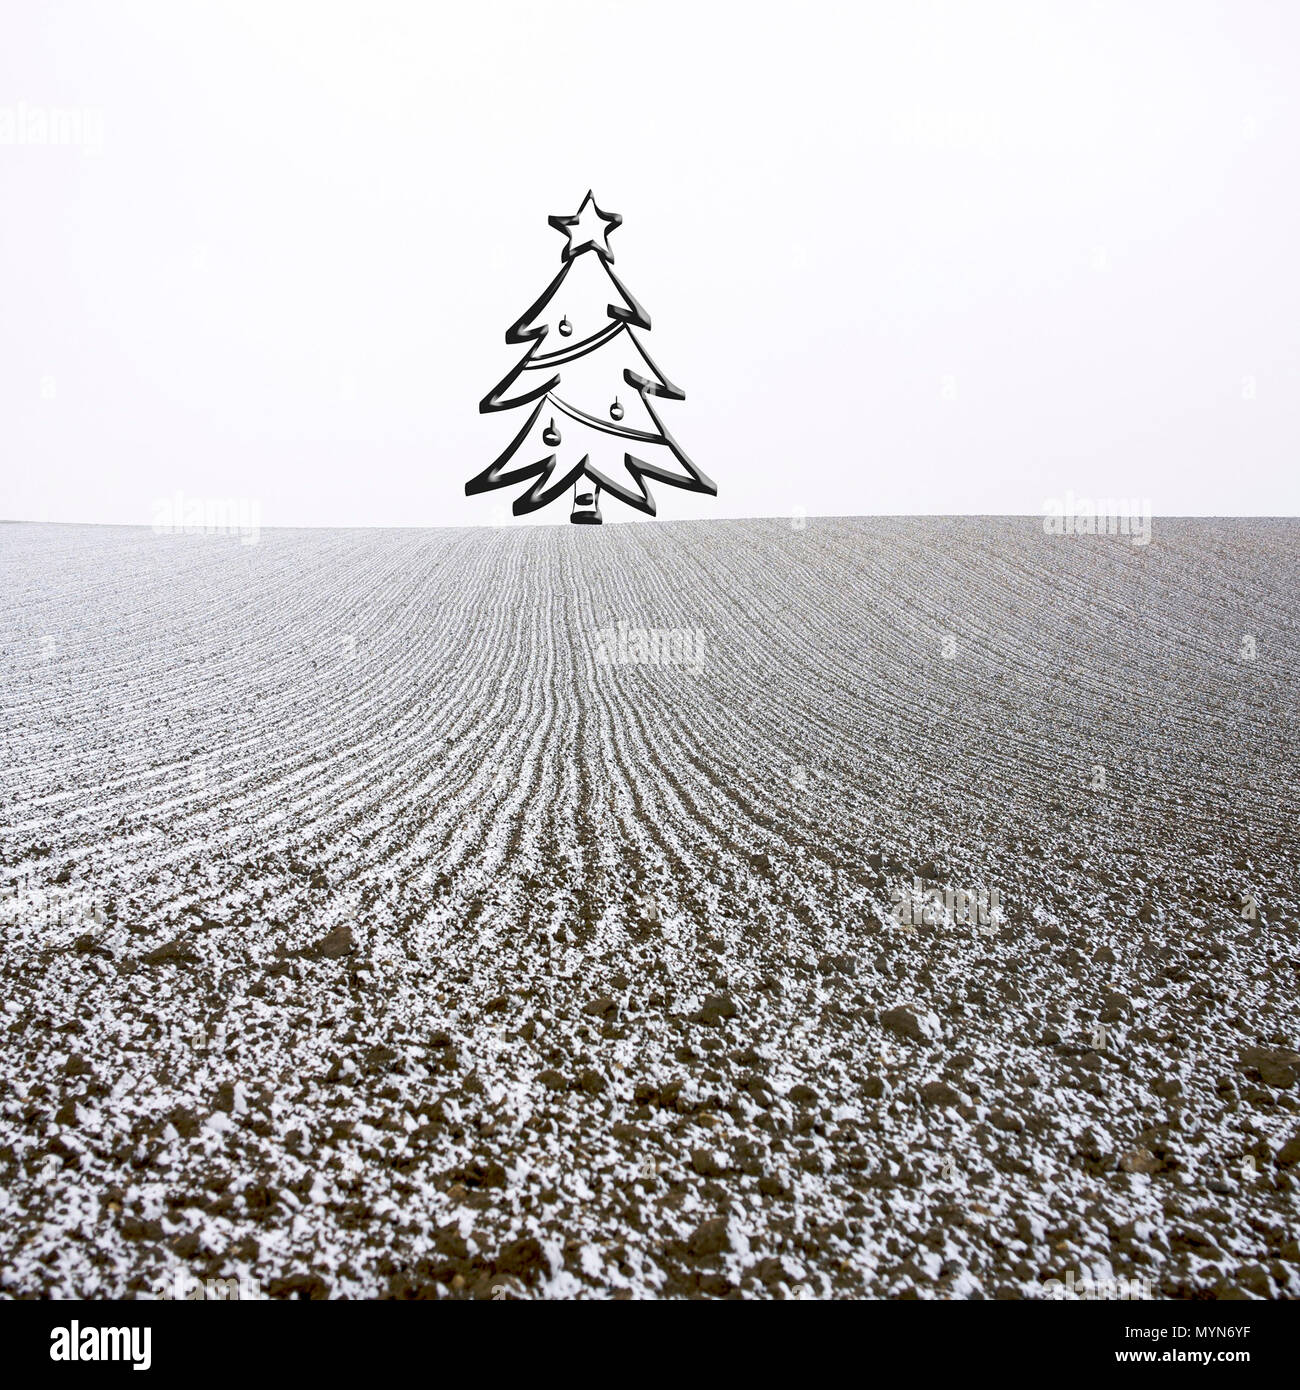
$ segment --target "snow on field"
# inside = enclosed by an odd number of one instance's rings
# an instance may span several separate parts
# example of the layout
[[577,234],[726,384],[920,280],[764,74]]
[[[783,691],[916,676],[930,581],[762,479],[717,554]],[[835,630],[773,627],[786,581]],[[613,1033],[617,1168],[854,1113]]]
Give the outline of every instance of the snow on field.
[[1155,1296],[1300,1296],[1296,821],[1300,628],[1297,522],[1156,520],[1153,541],[1046,535],[1034,518],[690,522],[590,529],[263,532],[259,540],[94,527],[0,526],[0,1039],[0,1293],[155,1297],[204,1278],[272,1296],[1043,1296],[1049,1279],[1141,1278]]

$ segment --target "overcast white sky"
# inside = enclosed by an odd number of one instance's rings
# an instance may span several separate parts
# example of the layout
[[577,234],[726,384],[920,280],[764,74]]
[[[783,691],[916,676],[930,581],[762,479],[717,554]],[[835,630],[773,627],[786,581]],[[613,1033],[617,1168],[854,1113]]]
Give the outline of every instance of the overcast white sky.
[[[588,187],[625,221],[612,238],[616,271],[654,320],[645,346],[688,397],[662,410],[682,446],[720,486],[716,500],[656,487],[661,516],[1038,511],[1062,493],[1149,498],[1155,513],[1299,514],[1300,382],[1300,7],[1282,3],[654,3],[159,3],[12,6],[0,47],[0,517],[148,523],[160,496],[256,498],[265,525],[462,525],[498,520],[507,493],[466,499],[463,484],[501,451],[523,418],[478,415],[477,404],[517,357],[502,336],[557,272],[564,240],[546,216],[574,212]],[[39,144],[38,123],[53,108],[84,110],[82,144]]]

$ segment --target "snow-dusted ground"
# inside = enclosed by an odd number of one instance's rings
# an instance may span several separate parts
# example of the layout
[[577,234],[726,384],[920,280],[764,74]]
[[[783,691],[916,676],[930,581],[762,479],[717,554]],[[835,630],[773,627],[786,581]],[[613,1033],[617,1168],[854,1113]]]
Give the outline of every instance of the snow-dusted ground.
[[[933,518],[389,532],[264,532],[260,542],[104,528],[0,526],[0,859],[7,894],[0,904],[0,1293],[139,1296],[175,1289],[176,1275],[244,1276],[246,1292],[366,1296],[1042,1296],[1050,1278],[1143,1277],[1158,1296],[1300,1296],[1296,816],[1300,760],[1300,523],[1156,520],[1154,541],[1046,536],[1037,520]],[[899,924],[890,908],[915,882],[998,897],[982,924],[941,908]],[[608,664],[598,630],[680,628],[672,665]]]

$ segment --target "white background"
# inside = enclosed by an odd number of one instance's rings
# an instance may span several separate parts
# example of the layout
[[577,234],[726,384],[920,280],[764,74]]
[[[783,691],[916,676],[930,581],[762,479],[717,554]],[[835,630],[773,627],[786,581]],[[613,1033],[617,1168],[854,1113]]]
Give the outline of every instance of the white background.
[[716,500],[656,488],[662,516],[1036,511],[1061,494],[1149,498],[1155,513],[1296,514],[1300,427],[1300,117],[1300,7],[1280,3],[780,4],[733,3],[198,4],[27,4],[6,10],[0,56],[0,108],[88,107],[103,124],[100,146],[0,145],[0,517],[149,523],[158,497],[257,498],[265,525],[467,525],[497,519],[506,494],[466,500],[462,487],[514,434],[514,416],[480,417],[476,404],[516,358],[501,336],[557,271],[563,242],[546,215],[574,212],[587,188],[626,220],[611,240],[617,271],[654,320],[646,347],[688,398],[663,409],[679,441],[721,488]]

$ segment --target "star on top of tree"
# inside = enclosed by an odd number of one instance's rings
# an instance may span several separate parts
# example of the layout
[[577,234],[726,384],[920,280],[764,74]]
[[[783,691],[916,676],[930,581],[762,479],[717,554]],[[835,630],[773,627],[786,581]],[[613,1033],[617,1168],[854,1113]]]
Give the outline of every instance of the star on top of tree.
[[595,204],[593,192],[589,189],[577,213],[571,216],[553,215],[547,218],[551,226],[565,233],[569,240],[561,258],[566,262],[589,249],[595,249],[603,261],[610,262],[615,258],[606,239],[622,223],[622,216],[616,213],[605,213]]

